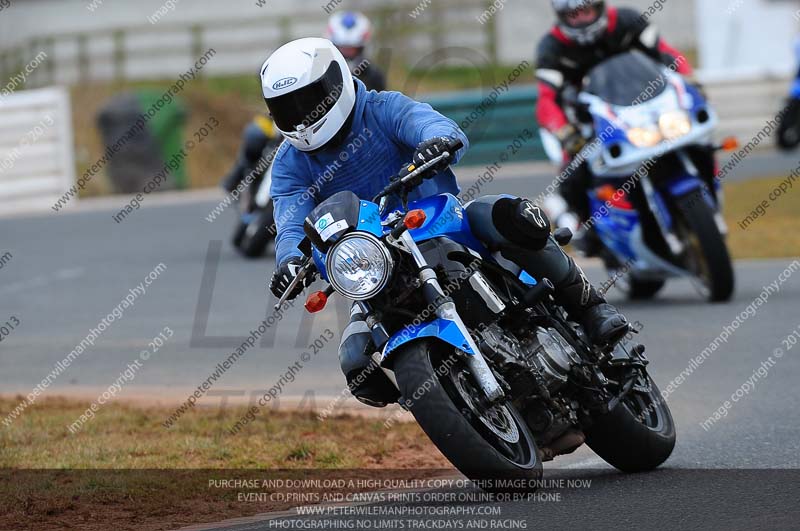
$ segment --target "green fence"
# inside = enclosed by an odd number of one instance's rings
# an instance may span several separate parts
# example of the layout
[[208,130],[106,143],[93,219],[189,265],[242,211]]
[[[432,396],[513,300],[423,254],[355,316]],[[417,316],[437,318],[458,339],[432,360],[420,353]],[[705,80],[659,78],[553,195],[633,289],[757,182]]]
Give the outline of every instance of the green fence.
[[470,149],[460,163],[466,165],[482,165],[494,163],[506,156],[508,162],[520,162],[546,159],[534,113],[537,95],[536,87],[526,86],[511,89],[494,100],[483,91],[477,90],[439,94],[423,99],[444,115],[452,119],[466,132],[471,144]]

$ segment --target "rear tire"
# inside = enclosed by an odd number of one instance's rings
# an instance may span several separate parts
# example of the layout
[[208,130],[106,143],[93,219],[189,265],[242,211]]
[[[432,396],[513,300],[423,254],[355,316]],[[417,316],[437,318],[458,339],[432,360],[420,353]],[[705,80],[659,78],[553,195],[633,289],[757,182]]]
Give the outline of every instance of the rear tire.
[[[503,404],[484,411],[483,415],[476,415],[474,402],[464,398],[463,388],[472,381],[465,364],[449,345],[436,341],[425,340],[407,344],[395,353],[394,371],[406,406],[433,443],[457,469],[472,480],[486,481],[479,486],[489,491],[533,490],[542,475],[542,465],[535,441],[521,416],[512,404]],[[501,488],[496,480],[512,480]],[[496,434],[486,423],[495,425]]]
[[686,247],[686,267],[703,282],[708,300],[712,302],[722,302],[730,299],[734,290],[734,274],[732,263],[726,243],[716,223],[712,210],[699,191],[683,196],[677,200],[677,213],[684,226],[681,236]]
[[642,280],[629,277],[629,285],[628,298],[635,300],[645,300],[653,298],[663,287],[665,284],[665,280]]
[[612,466],[624,472],[640,472],[654,469],[666,461],[673,451],[676,439],[675,426],[669,408],[651,378],[647,376],[650,386],[650,392],[646,394],[633,390],[610,412],[596,419],[590,429],[586,430],[586,442],[595,453]]
[[[616,281],[615,286],[626,295],[629,299],[636,300],[644,300],[653,298],[665,285],[665,280],[661,279],[652,280],[638,279],[630,273],[626,273]],[[610,278],[615,278],[618,273],[616,270],[610,268],[609,273]]]

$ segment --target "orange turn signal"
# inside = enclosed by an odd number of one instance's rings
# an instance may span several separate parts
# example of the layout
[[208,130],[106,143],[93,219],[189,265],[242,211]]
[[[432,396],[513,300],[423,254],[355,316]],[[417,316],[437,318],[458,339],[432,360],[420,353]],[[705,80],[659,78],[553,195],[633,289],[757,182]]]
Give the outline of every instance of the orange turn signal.
[[727,152],[736,150],[739,146],[738,138],[732,136],[730,137],[726,137],[722,142],[720,146],[722,150]]
[[318,292],[311,293],[307,299],[304,306],[309,313],[316,313],[322,310],[326,305],[328,298],[324,291],[316,291]]
[[403,222],[405,227],[408,229],[416,229],[422,226],[426,220],[426,216],[424,211],[420,209],[416,209],[408,212],[405,217]]
[[614,196],[617,191],[615,187],[609,184],[606,184],[596,189],[597,198],[601,201],[605,202],[611,200]]

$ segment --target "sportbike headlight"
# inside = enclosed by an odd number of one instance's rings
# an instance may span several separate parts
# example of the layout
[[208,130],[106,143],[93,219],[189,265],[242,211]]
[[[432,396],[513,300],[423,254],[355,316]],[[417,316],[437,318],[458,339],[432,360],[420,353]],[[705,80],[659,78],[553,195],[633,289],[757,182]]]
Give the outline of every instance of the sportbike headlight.
[[656,146],[663,139],[662,135],[658,129],[654,127],[635,127],[628,130],[627,135],[629,141],[635,146],[640,148]]
[[659,119],[659,126],[661,133],[666,140],[673,140],[686,135],[691,131],[691,121],[687,113],[679,111],[662,114]]
[[366,300],[376,295],[387,285],[392,269],[393,261],[387,248],[380,240],[368,233],[359,232],[346,235],[330,249],[326,261],[326,265],[329,281],[334,288],[347,297],[354,300]]

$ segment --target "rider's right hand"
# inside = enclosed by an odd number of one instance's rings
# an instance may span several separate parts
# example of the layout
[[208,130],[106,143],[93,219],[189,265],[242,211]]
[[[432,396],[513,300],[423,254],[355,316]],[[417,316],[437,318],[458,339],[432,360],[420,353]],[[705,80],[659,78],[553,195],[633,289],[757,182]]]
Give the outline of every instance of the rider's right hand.
[[[297,275],[301,268],[302,262],[297,258],[290,258],[277,267],[273,274],[269,288],[276,297],[281,298]],[[303,281],[296,285],[294,290],[289,295],[287,300],[292,300],[297,297],[310,282],[310,278],[306,277]]]
[[[417,147],[413,156],[413,163],[418,167],[423,165],[433,160],[437,157],[448,151],[451,139],[447,137],[437,137],[421,142]],[[446,168],[449,163],[447,160],[441,160],[432,170],[437,171]]]
[[570,157],[574,156],[583,148],[586,143],[585,140],[576,127],[571,124],[566,124],[556,131],[555,135],[561,143],[562,147]]

